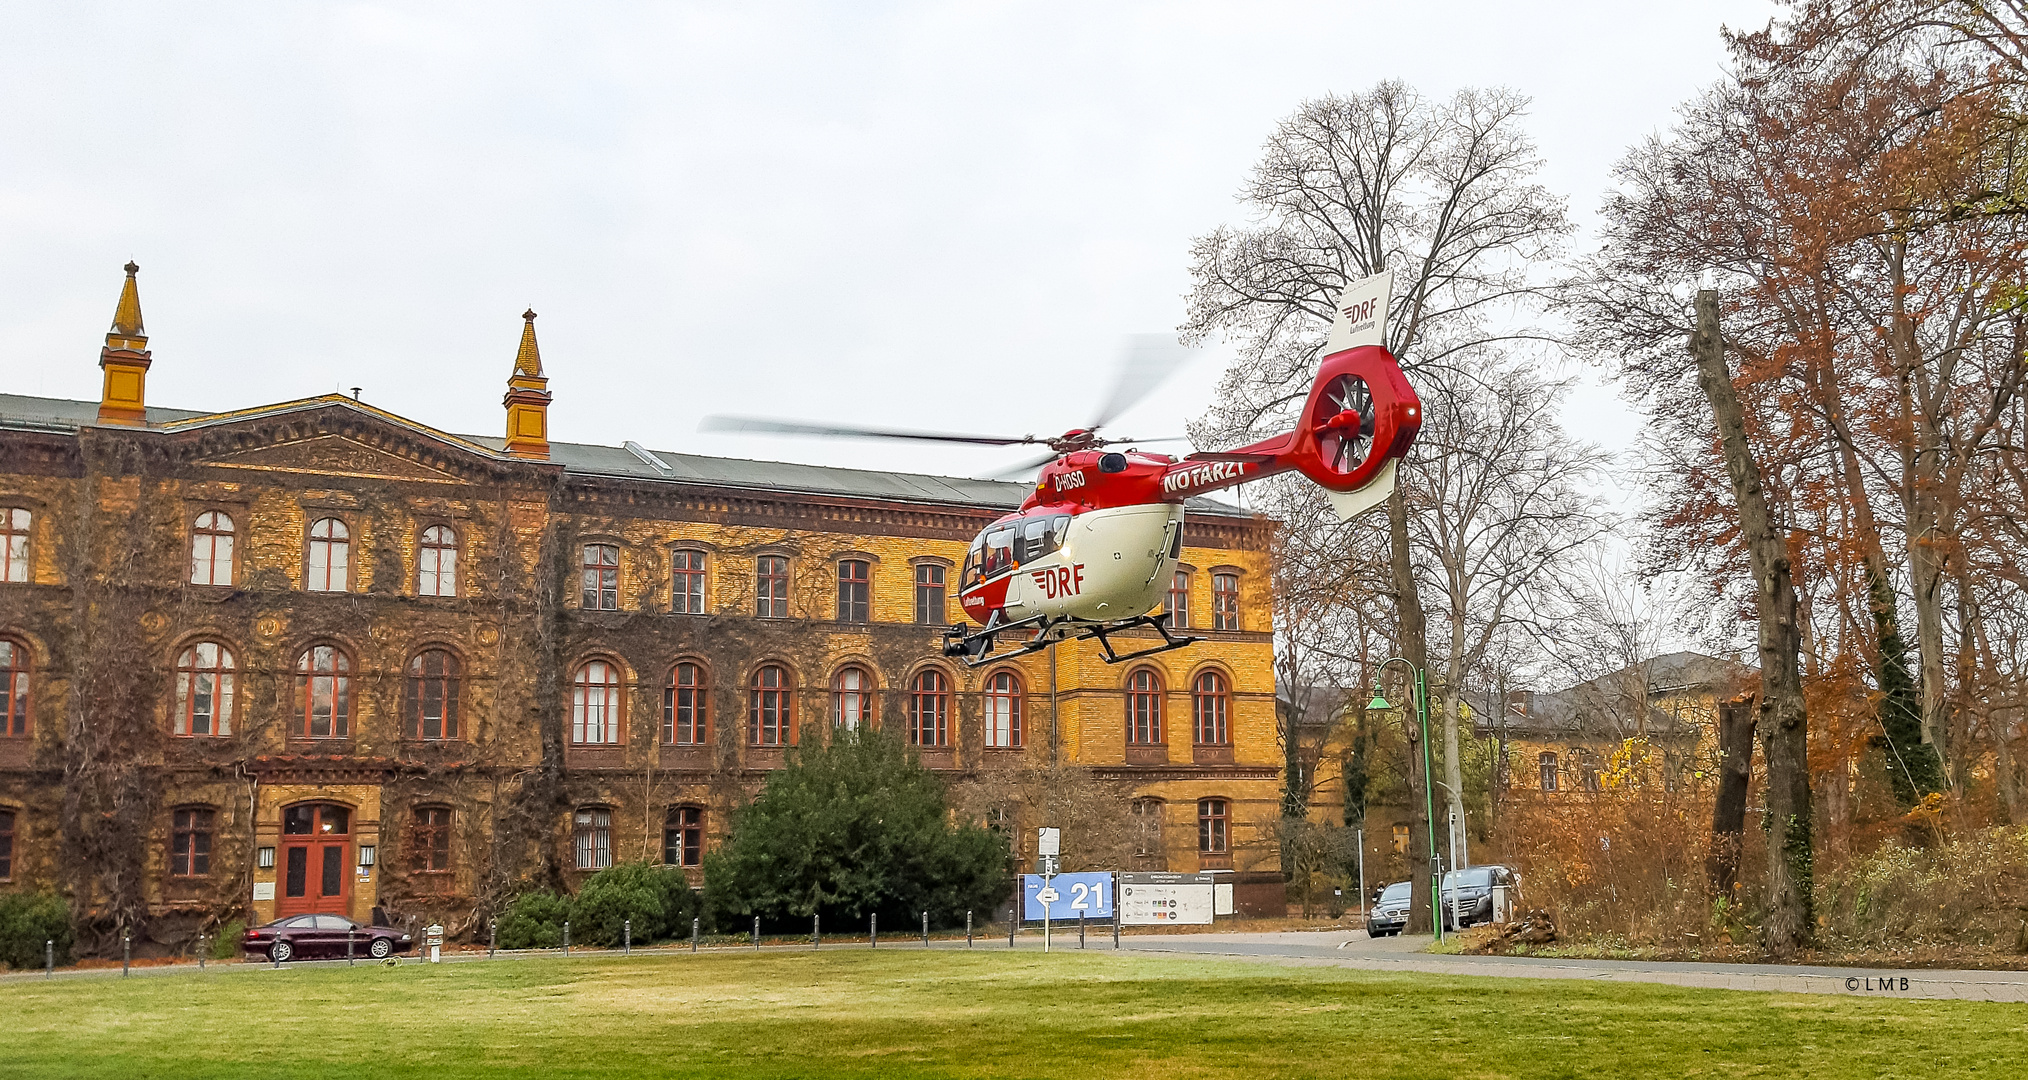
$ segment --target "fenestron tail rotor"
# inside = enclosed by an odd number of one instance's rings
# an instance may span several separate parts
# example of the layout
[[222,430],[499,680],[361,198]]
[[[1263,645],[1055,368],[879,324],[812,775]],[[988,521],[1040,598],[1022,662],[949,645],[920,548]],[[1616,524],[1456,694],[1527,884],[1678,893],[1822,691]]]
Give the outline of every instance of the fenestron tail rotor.
[[1375,428],[1375,412],[1372,394],[1364,380],[1355,375],[1345,374],[1337,377],[1326,389],[1319,402],[1317,424],[1320,458],[1331,471],[1348,475],[1365,462],[1373,447]]

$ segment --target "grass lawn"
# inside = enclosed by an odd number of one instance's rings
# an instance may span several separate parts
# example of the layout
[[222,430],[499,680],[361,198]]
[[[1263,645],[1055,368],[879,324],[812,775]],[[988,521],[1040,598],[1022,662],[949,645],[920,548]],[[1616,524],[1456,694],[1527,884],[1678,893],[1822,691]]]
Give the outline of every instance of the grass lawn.
[[0,1077],[376,1077],[465,1078],[918,1076],[1213,1077],[1311,1077],[1354,1080],[1388,1077],[1909,1077],[2008,1075],[2028,1060],[2028,1008],[2014,1005],[1742,993],[1622,984],[1431,976],[1083,953],[931,952],[897,950],[723,954],[225,972],[0,984]]

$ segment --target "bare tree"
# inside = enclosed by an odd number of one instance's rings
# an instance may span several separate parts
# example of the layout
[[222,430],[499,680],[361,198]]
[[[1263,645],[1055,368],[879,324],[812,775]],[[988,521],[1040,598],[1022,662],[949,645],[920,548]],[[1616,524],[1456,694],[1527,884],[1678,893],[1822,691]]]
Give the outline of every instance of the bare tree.
[[[1536,182],[1541,160],[1520,126],[1527,100],[1503,90],[1463,90],[1446,102],[1430,102],[1400,82],[1384,82],[1365,93],[1307,101],[1277,127],[1240,194],[1254,223],[1217,229],[1192,244],[1193,287],[1182,337],[1194,343],[1218,336],[1238,347],[1238,357],[1221,382],[1218,405],[1191,427],[1200,446],[1229,446],[1281,430],[1306,394],[1333,317],[1332,305],[1348,282],[1387,269],[1395,274],[1387,344],[1410,372],[1439,394],[1449,378],[1467,374],[1476,350],[1495,341],[1536,336],[1522,321],[1504,318],[1541,298],[1544,278],[1538,267],[1558,254],[1570,230],[1561,201]],[[1387,566],[1401,656],[1427,667],[1426,622],[1411,556],[1409,509],[1400,492],[1389,502]],[[1262,485],[1257,504],[1288,519],[1290,507],[1316,496],[1295,483]],[[1412,801],[1421,806],[1427,784],[1417,765],[1411,772]],[[1416,912],[1428,911],[1425,876],[1418,874]],[[1426,850],[1428,822],[1417,820],[1416,850]]]

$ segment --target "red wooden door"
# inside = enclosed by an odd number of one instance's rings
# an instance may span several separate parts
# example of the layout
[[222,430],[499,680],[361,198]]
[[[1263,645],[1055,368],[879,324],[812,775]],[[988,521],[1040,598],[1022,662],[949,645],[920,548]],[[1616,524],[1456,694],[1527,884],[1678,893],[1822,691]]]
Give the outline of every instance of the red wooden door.
[[344,915],[348,909],[350,865],[349,811],[345,807],[328,804],[303,804],[285,808],[279,863],[276,918],[310,911]]

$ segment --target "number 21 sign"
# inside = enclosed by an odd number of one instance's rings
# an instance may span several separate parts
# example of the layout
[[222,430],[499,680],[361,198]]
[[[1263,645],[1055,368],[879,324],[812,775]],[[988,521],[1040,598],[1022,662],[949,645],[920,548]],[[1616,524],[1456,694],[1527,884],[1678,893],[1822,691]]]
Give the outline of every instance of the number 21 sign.
[[[1113,916],[1113,890],[1112,875],[1106,871],[1054,875],[1048,882],[1059,896],[1049,907],[1049,917],[1054,920],[1075,921],[1081,914],[1089,920],[1110,920]],[[1041,921],[1044,917],[1044,908],[1037,894],[1044,888],[1044,878],[1039,875],[1023,875],[1024,921]]]

